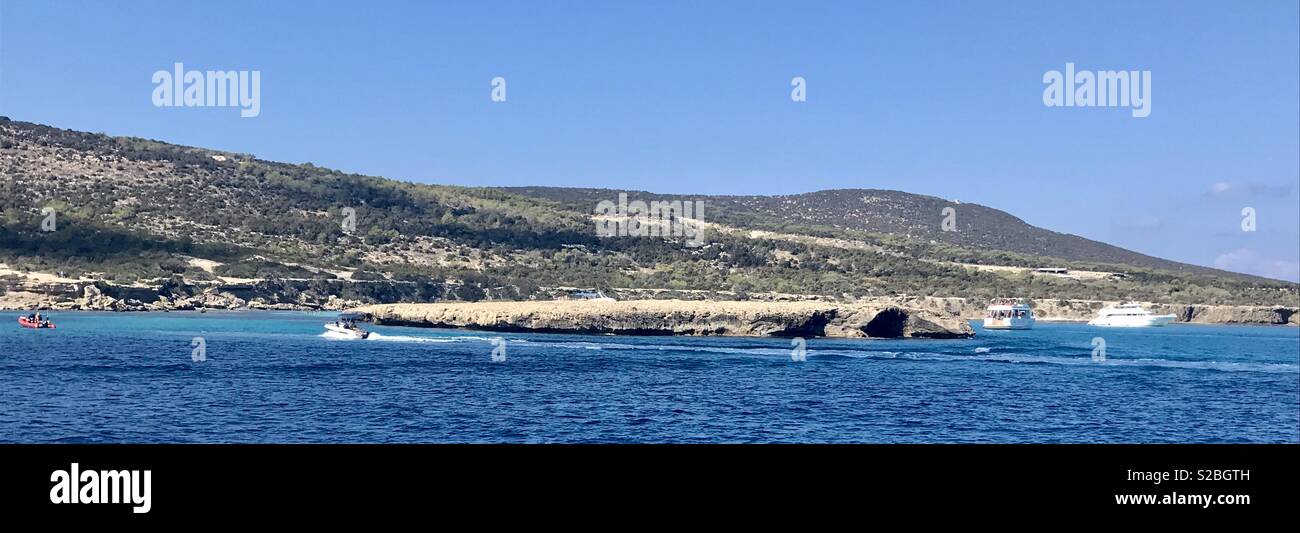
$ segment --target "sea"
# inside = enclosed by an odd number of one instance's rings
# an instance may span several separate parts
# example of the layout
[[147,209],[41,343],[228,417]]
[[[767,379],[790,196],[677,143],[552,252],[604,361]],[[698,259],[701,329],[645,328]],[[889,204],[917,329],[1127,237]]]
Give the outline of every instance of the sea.
[[249,311],[152,313],[54,312],[55,330],[20,329],[16,312],[0,312],[0,442],[30,443],[1185,443],[1300,443],[1300,328],[1177,324],[1161,328],[1112,329],[1069,323],[1042,323],[1027,331],[978,331],[974,338],[953,340],[793,339],[710,337],[652,337],[531,334],[375,326],[369,340],[348,339],[324,330],[331,313]]

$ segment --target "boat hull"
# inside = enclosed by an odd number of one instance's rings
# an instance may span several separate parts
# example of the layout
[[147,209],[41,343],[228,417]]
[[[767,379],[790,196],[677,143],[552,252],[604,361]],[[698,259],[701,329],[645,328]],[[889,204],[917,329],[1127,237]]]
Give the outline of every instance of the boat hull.
[[329,331],[346,335],[358,339],[365,339],[369,337],[370,332],[359,329],[351,329],[336,325],[337,324],[325,324],[324,328]]
[[50,325],[43,326],[37,323],[30,321],[25,317],[19,317],[18,321],[21,327],[33,329],[55,329],[56,326],[52,323],[48,324]]
[[986,318],[983,319],[983,325],[984,329],[995,330],[1027,330],[1033,328],[1035,321],[1033,318]]

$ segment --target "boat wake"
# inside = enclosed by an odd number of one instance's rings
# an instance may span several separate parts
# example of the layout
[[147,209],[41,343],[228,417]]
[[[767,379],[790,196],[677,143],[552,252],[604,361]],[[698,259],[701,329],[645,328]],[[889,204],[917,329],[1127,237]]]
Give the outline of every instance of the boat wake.
[[[1068,355],[1050,355],[1015,353],[994,353],[990,347],[976,347],[972,352],[919,352],[841,349],[818,349],[810,347],[806,352],[809,359],[830,358],[949,362],[978,362],[1020,364],[1068,365],[1072,366],[1093,365],[1100,367],[1145,367],[1210,370],[1234,372],[1300,373],[1300,365],[1285,363],[1231,362],[1211,360],[1184,360],[1157,358],[1110,358],[1100,363],[1092,361],[1090,354]],[[638,351],[679,352],[743,356],[789,358],[790,348],[765,346],[728,346],[681,344],[638,344],[610,342],[570,341],[551,341],[506,338],[509,344],[572,350],[634,352]],[[372,332],[368,340],[385,342],[446,344],[451,343],[488,343],[497,337],[464,335],[444,336],[390,335]],[[325,332],[320,336],[334,340],[357,340],[352,336],[335,332]]]
[[1184,360],[1157,358],[1109,358],[1102,362],[1094,362],[1089,354],[1081,354],[1077,356],[1039,355],[1010,353],[1006,354],[992,354],[986,351],[982,352],[977,349],[977,355],[948,354],[938,353],[914,353],[898,355],[902,359],[946,361],[977,361],[998,363],[1025,364],[1068,365],[1074,366],[1089,365],[1104,367],[1153,367],[1179,369],[1211,370],[1232,372],[1237,371],[1275,373],[1300,373],[1300,365],[1283,363],[1234,362],[1211,360]]
[[369,340],[389,342],[422,343],[444,343],[467,342],[490,342],[492,338],[473,336],[437,337],[423,336],[401,335],[386,335],[372,331]]

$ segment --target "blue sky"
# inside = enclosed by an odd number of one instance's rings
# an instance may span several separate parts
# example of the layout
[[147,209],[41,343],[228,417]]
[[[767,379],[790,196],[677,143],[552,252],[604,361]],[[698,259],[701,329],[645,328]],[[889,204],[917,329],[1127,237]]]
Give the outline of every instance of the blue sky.
[[[785,194],[835,188],[895,189],[990,205],[1038,225],[1177,260],[1288,279],[1300,278],[1300,12],[1294,0],[1237,2],[678,2],[668,1],[568,2],[103,2],[0,0],[0,113],[17,120],[222,149],[412,181],[469,185],[556,185],[704,194]],[[1042,105],[1043,74],[1068,62],[1083,70],[1151,70],[1152,113],[1140,120],[1121,108],[1050,108]],[[178,62],[198,70],[260,70],[261,115],[247,119],[231,108],[161,108],[153,106],[151,75]],[[807,102],[790,101],[790,79],[807,79]],[[507,79],[507,102],[490,101],[491,78]],[[1242,207],[1256,209],[1257,232],[1241,232]]]

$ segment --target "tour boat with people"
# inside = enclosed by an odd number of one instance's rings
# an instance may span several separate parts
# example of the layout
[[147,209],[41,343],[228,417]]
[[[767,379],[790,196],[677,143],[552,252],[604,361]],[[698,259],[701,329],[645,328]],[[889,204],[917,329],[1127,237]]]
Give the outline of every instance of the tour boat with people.
[[1035,321],[1032,308],[1025,300],[1017,298],[997,298],[990,301],[983,322],[983,328],[988,329],[1025,330],[1033,328]]

